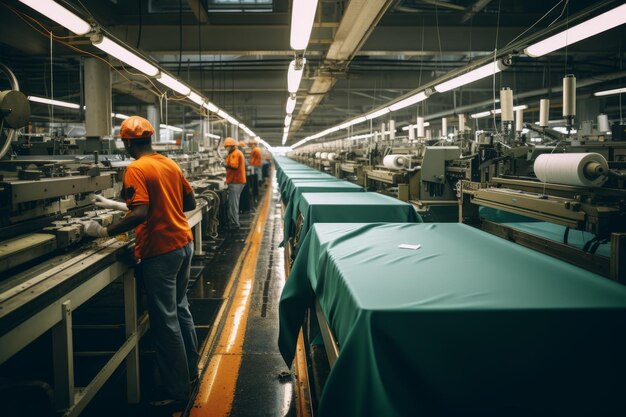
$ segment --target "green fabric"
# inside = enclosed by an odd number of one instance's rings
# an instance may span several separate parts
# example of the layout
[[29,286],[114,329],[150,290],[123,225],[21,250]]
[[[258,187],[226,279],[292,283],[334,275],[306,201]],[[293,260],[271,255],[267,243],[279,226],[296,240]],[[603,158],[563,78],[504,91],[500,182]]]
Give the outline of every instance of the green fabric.
[[[282,293],[279,309],[280,330],[279,347],[287,365],[292,363],[297,335],[306,310],[317,298],[340,347],[340,354],[327,379],[319,405],[319,417],[424,416],[626,416],[626,332],[626,288],[600,276],[462,224],[339,224],[316,223],[304,240]],[[411,250],[397,248],[401,244],[421,244],[421,249]]]
[[278,171],[277,175],[277,179],[279,186],[284,182],[287,177],[299,174],[310,174],[308,175],[317,174],[321,174],[321,172],[317,170],[311,168],[306,167],[302,168],[293,168],[286,170],[282,171]]
[[281,193],[281,196],[289,195],[290,192],[293,188],[293,182],[297,180],[304,181],[339,181],[336,177],[326,174],[319,172],[314,173],[300,173],[288,174],[284,176],[282,181],[279,185],[279,189]]
[[[316,223],[368,223],[377,222],[381,223],[388,222],[402,223],[407,222],[422,222],[421,218],[412,205],[382,194],[365,192],[367,193],[304,193],[300,200],[299,207],[296,211],[296,217],[293,221],[297,220],[298,212],[303,214],[304,221],[299,235],[302,240],[312,225]],[[285,236],[286,239],[294,236]]]
[[289,203],[289,199],[293,194],[295,190],[297,185],[304,182],[310,183],[311,182],[346,182],[330,176],[326,177],[320,176],[319,175],[311,178],[289,178],[283,182],[283,185],[280,189],[280,195],[285,203],[285,204]]
[[[507,222],[502,224],[509,227],[537,236],[558,242],[563,243],[566,227],[547,222]],[[593,239],[595,235],[584,231],[576,230],[570,230],[568,236],[568,245],[582,250],[585,244]],[[608,242],[598,246],[595,254],[610,258],[611,254],[611,244]]]
[[328,181],[303,181],[293,180],[293,187],[286,196],[283,194],[283,200],[287,202],[284,212],[284,239],[281,245],[287,242],[288,238],[295,233],[295,226],[297,218],[297,212],[302,194],[307,193],[317,193],[322,192],[327,193],[350,192],[365,192],[365,189],[357,185],[344,180]]
[[[563,243],[566,230],[567,227],[547,222],[544,222],[531,218],[488,207],[480,207],[479,212],[481,218],[537,236],[558,242]],[[583,249],[584,245],[595,237],[592,233],[578,230],[570,230],[568,235],[567,244],[578,249]],[[599,245],[595,254],[607,257],[611,256],[611,244],[608,242]]]

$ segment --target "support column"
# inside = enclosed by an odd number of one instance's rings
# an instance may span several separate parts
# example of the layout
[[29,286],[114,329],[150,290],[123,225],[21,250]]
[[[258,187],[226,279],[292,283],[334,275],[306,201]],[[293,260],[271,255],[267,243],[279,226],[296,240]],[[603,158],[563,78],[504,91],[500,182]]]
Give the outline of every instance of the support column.
[[147,120],[151,123],[155,130],[155,135],[152,142],[160,142],[160,108],[156,105],[147,105]]
[[112,111],[111,76],[110,67],[96,58],[86,58],[84,62],[85,96],[85,115],[86,137],[99,137],[110,136],[112,133],[112,119],[111,115]]

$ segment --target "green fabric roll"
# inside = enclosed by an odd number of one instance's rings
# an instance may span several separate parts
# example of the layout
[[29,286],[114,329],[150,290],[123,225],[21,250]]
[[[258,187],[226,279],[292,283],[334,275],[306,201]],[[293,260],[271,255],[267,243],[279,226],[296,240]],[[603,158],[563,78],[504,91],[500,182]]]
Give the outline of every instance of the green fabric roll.
[[[315,223],[303,242],[281,296],[279,347],[287,365],[292,363],[297,336],[306,308],[312,306],[316,297],[340,347],[340,354],[327,379],[319,405],[319,417],[422,416],[626,416],[626,356],[622,353],[626,347],[626,287],[548,256],[462,224],[341,224]],[[399,249],[399,244],[421,244],[418,250]]]
[[288,241],[289,238],[294,235],[295,229],[295,225],[297,218],[297,208],[300,203],[302,193],[314,193],[323,192],[327,193],[348,192],[366,192],[363,188],[357,185],[344,180],[328,181],[303,181],[293,180],[293,188],[289,191],[286,199],[287,203],[284,213],[284,239],[281,245]]

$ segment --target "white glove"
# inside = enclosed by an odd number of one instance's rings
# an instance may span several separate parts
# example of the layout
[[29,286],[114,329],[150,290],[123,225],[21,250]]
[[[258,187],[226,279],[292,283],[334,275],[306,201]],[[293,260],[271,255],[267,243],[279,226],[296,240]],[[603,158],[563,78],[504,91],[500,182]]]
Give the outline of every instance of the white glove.
[[93,220],[88,221],[81,222],[84,226],[86,235],[94,237],[107,237],[109,236],[107,228],[102,226],[97,222]]
[[124,203],[105,198],[100,195],[95,195],[92,201],[96,206],[103,208],[118,210],[126,212],[128,209],[127,205]]

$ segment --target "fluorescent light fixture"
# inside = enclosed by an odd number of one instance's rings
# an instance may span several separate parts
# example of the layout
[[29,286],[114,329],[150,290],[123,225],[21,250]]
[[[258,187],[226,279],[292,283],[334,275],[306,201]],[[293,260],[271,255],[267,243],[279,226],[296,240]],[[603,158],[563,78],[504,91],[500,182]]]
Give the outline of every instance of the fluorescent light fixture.
[[349,121],[347,122],[345,122],[337,126],[337,130],[341,130],[349,128],[353,124]]
[[71,103],[63,101],[50,99],[41,97],[32,96],[28,96],[28,100],[34,102],[51,105],[59,107],[62,107],[76,109],[80,109],[80,105],[79,104]]
[[607,90],[594,93],[594,96],[604,96],[617,94],[626,93],[626,88],[619,88],[617,89]]
[[[496,115],[497,114],[501,114],[501,109],[495,109],[497,110],[492,110],[489,112],[476,113],[478,114],[476,115],[481,115],[483,116],[474,117],[474,115],[470,116],[476,118],[485,117],[484,114],[485,113],[489,113],[486,115],[492,114]],[[513,111],[521,110],[525,110],[529,107],[526,105],[518,105],[520,106],[515,106],[513,107]]]
[[496,61],[477,68],[435,86],[435,90],[440,93],[446,92],[481,79],[496,74],[506,67],[500,61]]
[[315,14],[317,6],[317,0],[293,0],[292,9],[290,44],[292,49],[299,51],[304,50],[307,48],[311,34],[313,23],[315,18]]
[[389,110],[392,112],[408,107],[424,100],[428,97],[425,92],[419,92],[419,93],[404,99],[400,101],[389,106]]
[[219,108],[211,102],[208,101],[204,103],[203,106],[205,108],[209,111],[214,113],[218,113],[219,112]]
[[159,72],[157,67],[125,48],[103,35],[100,40],[92,40],[93,45],[112,56],[125,63],[133,67],[143,73],[149,76],[156,76]]
[[626,23],[626,4],[624,4],[583,22],[570,28],[527,47],[523,52],[530,57],[539,57],[592,36]]
[[192,91],[191,91],[188,97],[191,101],[201,106],[202,106],[205,100],[203,97],[196,93]]
[[518,105],[520,106],[515,106],[513,107],[513,111],[521,110],[525,110],[529,107],[526,105]]
[[286,145],[285,144],[288,138],[288,134],[286,133],[284,133],[282,139],[282,145]]
[[209,133],[205,133],[204,136],[212,139],[220,139],[220,136],[213,134]]
[[365,115],[366,120],[371,120],[377,118],[390,112],[389,108],[386,107],[384,108],[369,114]]
[[231,116],[223,110],[222,109],[218,109],[216,113],[217,113],[218,116],[226,120]]
[[191,89],[187,86],[181,82],[169,75],[165,73],[161,73],[157,80],[157,81],[175,91],[184,96],[191,94]]
[[366,121],[367,120],[365,116],[361,116],[356,118],[350,121],[351,125],[354,125],[362,123]]
[[123,114],[121,114],[117,113],[113,115],[113,117],[118,119],[125,120],[131,117]]
[[237,119],[232,116],[228,115],[226,118],[227,121],[231,124],[235,126],[239,126],[239,123]]
[[34,9],[43,15],[61,25],[77,35],[84,35],[92,30],[90,24],[67,9],[52,0],[19,0],[23,3]]
[[286,113],[288,114],[292,114],[295,108],[296,104],[296,98],[294,97],[289,97],[287,100],[286,109]]
[[491,111],[483,111],[485,112],[474,113],[476,114],[471,114],[470,117],[475,119],[479,118],[483,118],[491,115]]
[[161,128],[173,131],[174,132],[183,132],[183,130],[184,129],[173,126],[164,124],[160,124],[160,128]]
[[288,115],[285,116],[284,122],[284,126],[286,126],[286,127],[290,126],[292,120],[292,116],[288,114]]
[[289,93],[294,94],[298,91],[301,81],[303,74],[304,68],[306,63],[306,59],[304,57],[302,60],[302,64],[300,69],[296,69],[296,60],[292,60],[289,65],[288,70],[288,89]]

